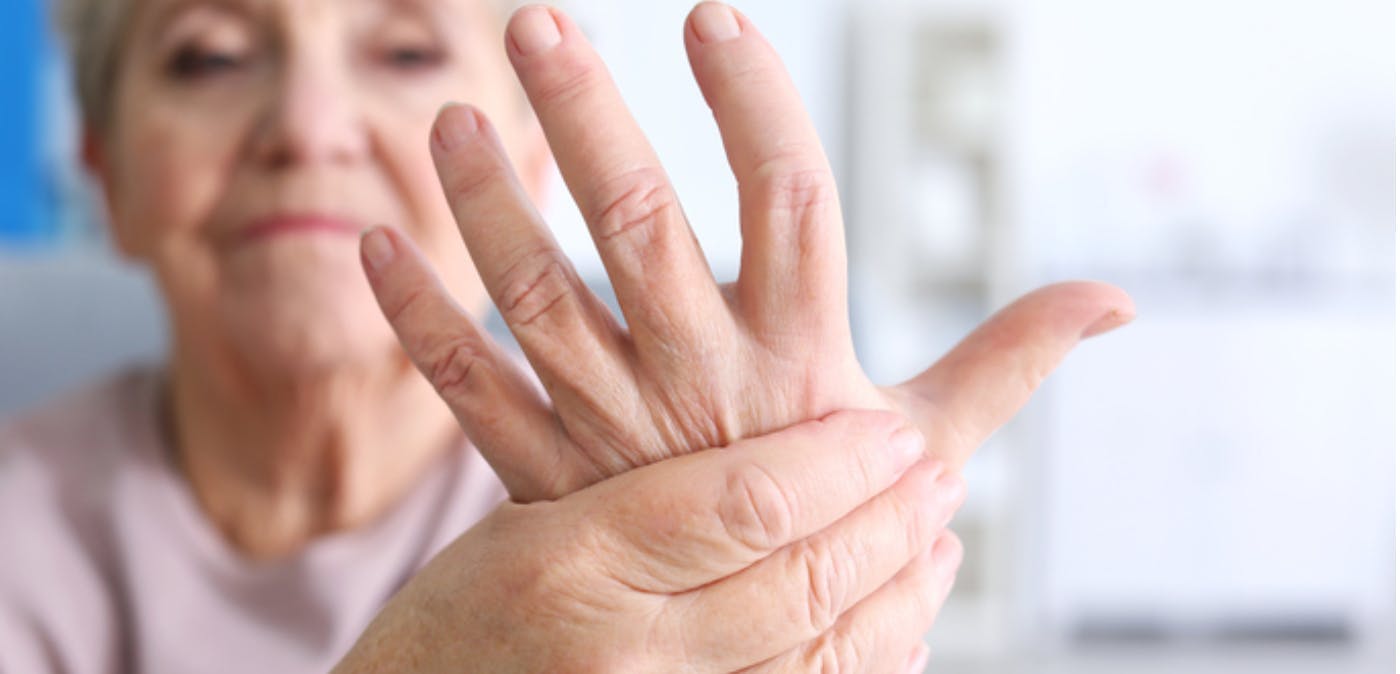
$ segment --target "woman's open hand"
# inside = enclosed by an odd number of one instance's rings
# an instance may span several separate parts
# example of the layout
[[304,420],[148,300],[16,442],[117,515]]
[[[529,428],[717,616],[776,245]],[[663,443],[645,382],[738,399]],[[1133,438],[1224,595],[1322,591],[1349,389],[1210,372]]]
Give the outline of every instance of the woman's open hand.
[[769,672],[824,671],[886,673],[906,671],[951,586],[962,555],[960,542],[943,528],[964,495],[961,478],[924,456],[920,434],[889,412],[842,412],[765,436],[664,461],[594,485],[556,501],[503,506],[449,546],[392,599],[337,669],[342,672]]
[[834,179],[798,94],[773,50],[746,18],[724,5],[707,1],[693,10],[684,35],[693,71],[718,124],[739,191],[743,249],[739,279],[723,287],[714,281],[659,161],[622,101],[605,68],[574,23],[553,8],[528,7],[515,14],[508,30],[508,51],[564,177],[591,230],[626,320],[625,329],[582,283],[518,183],[488,119],[471,106],[446,107],[435,124],[432,148],[445,192],[484,284],[548,393],[548,401],[446,292],[409,240],[396,232],[378,228],[365,236],[363,254],[374,291],[409,356],[439,391],[518,501],[555,498],[611,475],[702,448],[722,446],[844,409],[888,409],[904,414],[926,435],[930,452],[955,470],[988,435],[1010,417],[1080,338],[1115,327],[1132,317],[1131,300],[1114,287],[1092,283],[1061,284],[1035,291],[996,315],[925,372],[897,387],[879,388],[865,376],[855,357],[848,322],[843,224]]

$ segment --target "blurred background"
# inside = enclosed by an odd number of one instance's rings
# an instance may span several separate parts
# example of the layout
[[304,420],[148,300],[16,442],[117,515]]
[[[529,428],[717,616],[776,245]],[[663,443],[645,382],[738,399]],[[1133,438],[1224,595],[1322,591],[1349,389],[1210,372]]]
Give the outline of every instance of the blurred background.
[[[1140,316],[1129,328],[1083,345],[1036,398],[969,466],[970,502],[953,525],[968,543],[968,558],[949,607],[931,635],[933,672],[1395,672],[1395,6],[1388,0],[1289,2],[1257,0],[862,0],[740,0],[787,61],[818,125],[843,188],[852,266],[852,314],[862,360],[876,380],[897,381],[930,363],[997,307],[1040,284],[1072,277],[1116,282],[1135,296]],[[158,359],[164,342],[161,313],[147,277],[111,255],[89,186],[76,165],[76,122],[61,55],[46,31],[44,0],[5,0],[0,6],[0,149],[0,417],[128,362]],[[719,277],[735,275],[739,250],[736,197],[711,118],[689,76],[680,37],[690,0],[588,0],[569,7],[591,33],[670,171]],[[584,273],[604,280],[584,227],[559,187],[550,220]]]

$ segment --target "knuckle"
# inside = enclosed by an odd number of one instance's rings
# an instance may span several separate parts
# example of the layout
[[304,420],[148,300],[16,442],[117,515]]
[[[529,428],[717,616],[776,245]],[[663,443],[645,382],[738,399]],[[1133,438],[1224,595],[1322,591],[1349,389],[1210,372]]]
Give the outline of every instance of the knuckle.
[[413,323],[408,319],[411,313],[416,313],[426,303],[430,301],[429,289],[423,286],[416,286],[405,290],[384,304],[383,311],[387,322],[397,330],[401,327],[407,328]]
[[469,392],[471,376],[477,369],[484,359],[480,349],[481,345],[474,339],[467,337],[456,337],[440,348],[439,355],[431,359],[428,369],[427,375],[431,384],[446,400]]
[[757,170],[759,192],[766,203],[766,209],[771,216],[801,227],[812,227],[824,224],[830,213],[840,204],[834,178],[827,168],[813,168],[804,166],[806,160],[795,158],[790,151],[767,161]]
[[531,326],[541,318],[563,306],[564,302],[575,290],[566,262],[554,250],[542,250],[526,256],[516,263],[502,276],[506,279],[500,297],[499,306],[502,316],[509,325],[520,327]]
[[846,543],[836,539],[823,544],[804,545],[799,555],[802,575],[806,582],[805,617],[813,634],[823,633],[834,624],[844,610],[855,572],[854,556]]
[[533,79],[532,93],[537,106],[555,108],[567,108],[589,91],[604,84],[600,70],[592,63],[581,55],[564,50],[541,65],[543,69],[539,77]]
[[860,655],[854,641],[844,634],[829,632],[819,637],[813,645],[809,659],[811,663],[810,671],[819,674],[848,674],[859,670]]
[[654,238],[661,220],[676,201],[668,180],[659,167],[645,167],[627,173],[613,180],[603,193],[609,195],[600,200],[601,205],[592,216],[591,221],[595,224],[600,240],[607,242],[628,238],[641,247]]
[[767,59],[759,58],[735,59],[727,63],[728,69],[721,83],[731,95],[739,95],[756,90],[761,87],[771,90],[780,86],[780,77],[774,71],[773,63]]
[[755,551],[769,551],[790,539],[794,525],[793,501],[776,477],[756,463],[746,462],[732,469],[727,476],[719,516],[726,533],[731,539]]
[[506,182],[510,178],[501,167],[493,162],[479,161],[472,161],[456,165],[442,172],[444,191],[454,209],[458,209],[464,204],[482,196],[491,185]]
[[840,206],[834,179],[829,170],[807,166],[810,162],[783,155],[763,163],[755,175],[757,205],[762,217],[800,260],[821,261],[829,255],[827,244],[840,228]]

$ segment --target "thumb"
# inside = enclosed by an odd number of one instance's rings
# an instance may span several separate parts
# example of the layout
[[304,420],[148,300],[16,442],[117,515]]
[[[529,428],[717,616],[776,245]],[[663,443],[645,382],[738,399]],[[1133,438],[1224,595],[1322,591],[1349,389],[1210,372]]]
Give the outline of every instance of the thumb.
[[1083,339],[1107,332],[1132,321],[1136,312],[1131,298],[1122,290],[1104,283],[1082,281],[1054,284],[1031,292],[995,314],[927,370],[888,393],[926,435],[931,452],[954,467],[962,465],[982,442],[1021,409],[1041,383]]

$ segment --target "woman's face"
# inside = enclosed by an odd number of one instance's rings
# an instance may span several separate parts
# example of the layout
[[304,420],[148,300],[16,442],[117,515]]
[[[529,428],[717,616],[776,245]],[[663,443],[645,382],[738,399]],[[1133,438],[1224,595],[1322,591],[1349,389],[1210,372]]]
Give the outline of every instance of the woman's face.
[[434,172],[428,148],[429,128],[441,104],[452,100],[475,103],[492,116],[526,183],[537,195],[549,160],[542,136],[524,109],[500,43],[501,18],[488,0],[137,0],[119,72],[110,127],[90,134],[89,159],[104,185],[116,241],[124,253],[153,266],[171,311],[178,347],[199,358],[224,357],[286,373],[324,371],[392,353],[395,339],[378,311],[359,265],[358,234],[374,223],[397,226],[415,239],[468,310],[481,310],[485,297],[464,250]]

